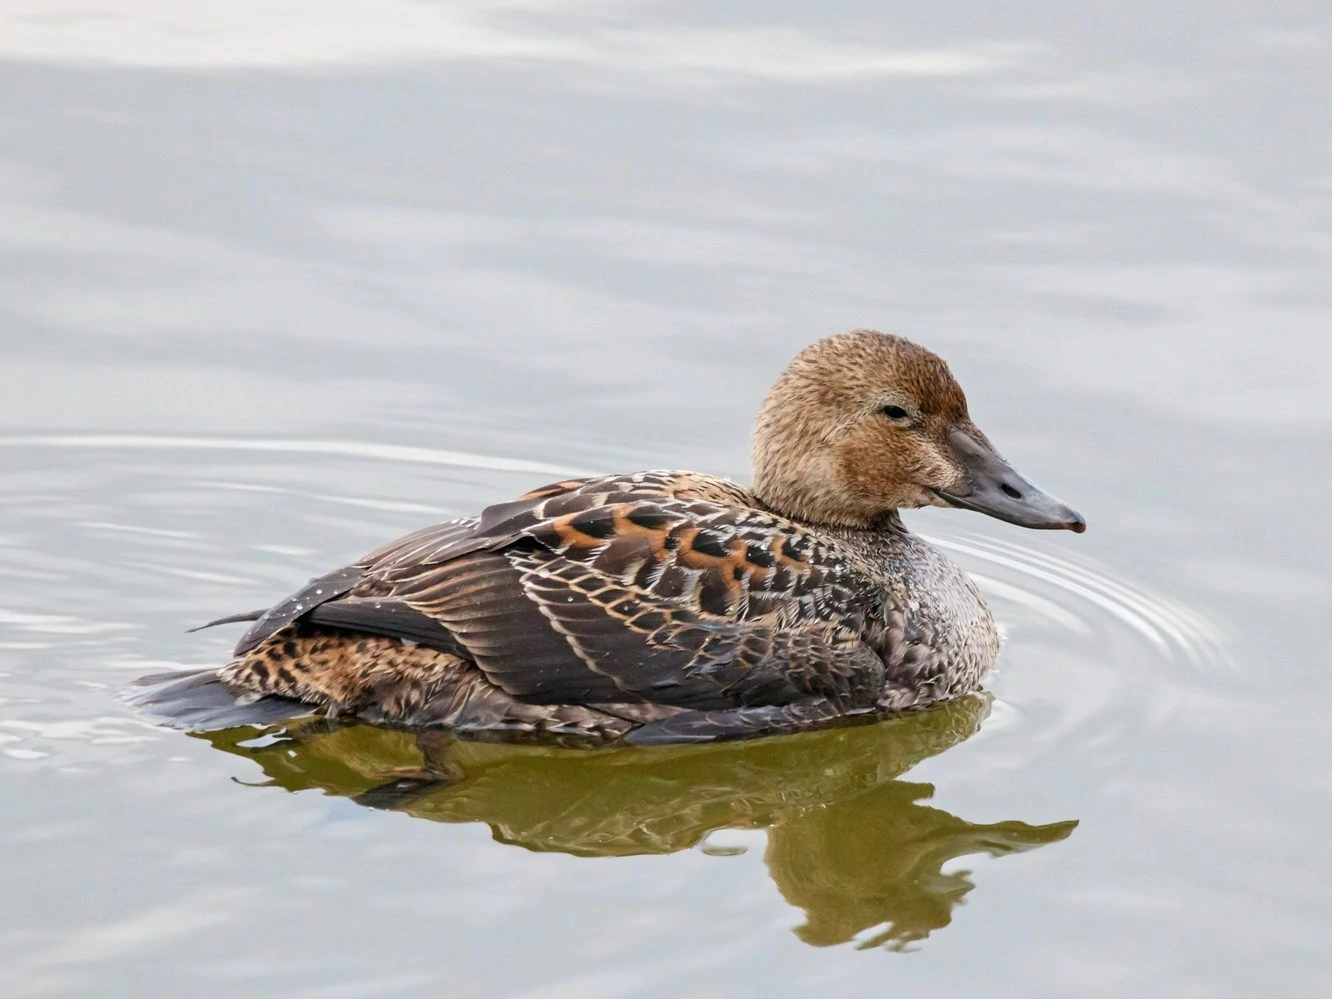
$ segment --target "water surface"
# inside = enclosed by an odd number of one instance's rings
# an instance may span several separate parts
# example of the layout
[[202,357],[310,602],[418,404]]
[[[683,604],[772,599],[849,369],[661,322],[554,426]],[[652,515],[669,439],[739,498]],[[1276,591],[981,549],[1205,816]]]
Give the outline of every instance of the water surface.
[[[0,992],[10,996],[190,994],[619,996],[849,993],[1223,996],[1327,994],[1332,786],[1326,739],[1332,425],[1332,16],[1312,5],[1172,9],[1158,5],[843,5],[544,3],[234,3],[213,11],[135,0],[101,5],[31,1],[0,14],[0,787],[4,793]],[[859,324],[911,334],[950,359],[980,424],[1018,466],[1088,516],[1086,536],[1035,534],[959,512],[923,511],[908,520],[976,573],[1006,631],[1006,648],[984,696],[880,726],[712,749],[583,752],[477,745],[322,724],[194,737],[156,729],[120,706],[115,693],[141,672],[222,662],[235,635],[184,628],[263,603],[405,531],[575,472],[682,466],[745,478],[751,414],[786,359],[811,338]]]

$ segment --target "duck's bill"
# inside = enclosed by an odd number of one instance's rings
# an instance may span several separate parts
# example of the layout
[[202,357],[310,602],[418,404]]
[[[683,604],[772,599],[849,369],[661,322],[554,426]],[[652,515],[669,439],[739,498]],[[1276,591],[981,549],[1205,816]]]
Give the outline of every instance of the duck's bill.
[[967,472],[968,484],[965,491],[931,490],[948,505],[983,513],[1009,523],[1033,529],[1069,530],[1081,534],[1086,528],[1086,522],[1078,512],[1043,491],[1020,474],[986,442],[980,441],[966,433],[958,431],[951,435],[954,447]]

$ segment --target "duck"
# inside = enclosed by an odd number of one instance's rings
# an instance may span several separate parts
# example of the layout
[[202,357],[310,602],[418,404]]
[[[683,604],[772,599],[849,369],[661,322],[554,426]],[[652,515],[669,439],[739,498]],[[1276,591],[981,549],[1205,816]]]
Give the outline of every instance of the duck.
[[164,722],[197,731],[278,722],[309,713],[404,729],[441,729],[458,738],[578,745],[704,743],[828,728],[920,710],[976,692],[1000,652],[996,622],[975,582],[964,570],[905,526],[899,511],[926,506],[970,510],[1025,528],[1084,532],[1084,517],[1019,474],[970,418],[965,395],[943,358],[905,337],[861,328],[815,341],[796,354],[763,399],[753,429],[752,486],[693,471],[654,470],[571,479],[546,485],[467,517],[427,526],[311,581],[278,604],[203,624],[250,624],[225,666],[144,677],[129,699]]

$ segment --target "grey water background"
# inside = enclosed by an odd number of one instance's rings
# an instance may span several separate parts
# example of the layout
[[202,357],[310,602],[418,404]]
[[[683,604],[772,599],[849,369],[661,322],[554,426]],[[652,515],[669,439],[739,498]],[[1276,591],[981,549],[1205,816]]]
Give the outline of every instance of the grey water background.
[[[420,993],[528,996],[901,994],[1178,997],[1328,994],[1332,916],[1328,520],[1332,467],[1332,15],[1324,4],[811,4],[380,2],[197,5],[16,0],[0,9],[0,962],[0,995],[390,996]],[[400,533],[573,472],[682,466],[745,478],[751,414],[786,359],[813,337],[864,324],[912,335],[949,359],[981,425],[1019,467],[1088,516],[1086,536],[1031,534],[960,512],[926,511],[908,518],[977,573],[1008,635],[988,703],[964,718],[660,759],[461,748],[458,788],[394,809],[363,793],[411,770],[411,740],[352,728],[302,742],[280,733],[207,741],[153,728],[118,704],[115,693],[141,672],[223,662],[234,634],[182,632],[214,615],[256,606]]]

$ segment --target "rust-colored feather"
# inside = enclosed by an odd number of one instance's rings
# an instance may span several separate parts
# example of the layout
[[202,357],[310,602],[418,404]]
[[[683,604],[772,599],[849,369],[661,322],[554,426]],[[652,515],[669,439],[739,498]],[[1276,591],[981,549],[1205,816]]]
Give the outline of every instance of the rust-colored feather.
[[[462,691],[543,710],[597,703],[715,712],[754,705],[817,702],[836,712],[869,706],[882,683],[883,661],[863,640],[870,587],[865,567],[806,528],[761,509],[739,486],[693,473],[653,472],[558,483],[489,509],[476,519],[450,522],[415,532],[306,587],[251,628],[223,679],[239,692],[296,699],[381,720],[459,724],[451,704]],[[618,726],[591,726],[605,736]]]

